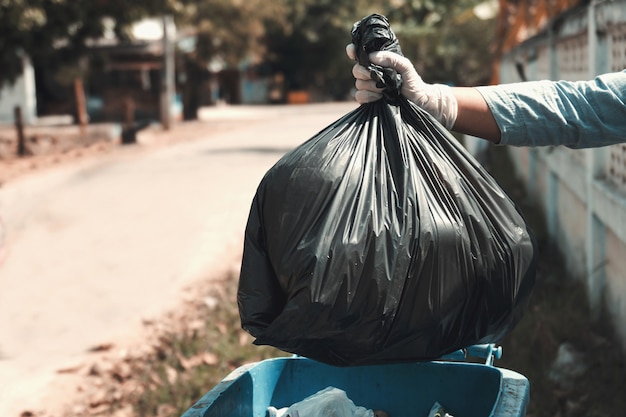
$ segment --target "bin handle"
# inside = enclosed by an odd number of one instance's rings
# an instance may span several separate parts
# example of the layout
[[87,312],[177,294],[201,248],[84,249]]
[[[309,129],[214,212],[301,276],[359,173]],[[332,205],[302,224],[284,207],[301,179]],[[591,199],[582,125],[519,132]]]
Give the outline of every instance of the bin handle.
[[456,351],[442,357],[445,360],[467,360],[468,357],[475,357],[485,359],[485,365],[493,366],[494,359],[500,359],[502,356],[502,347],[494,344],[479,344],[477,345],[473,345]]
[[494,359],[500,359],[502,356],[502,347],[494,344],[483,344],[479,345],[474,345],[466,348],[468,356],[477,357],[485,359],[485,364],[489,366],[493,366]]

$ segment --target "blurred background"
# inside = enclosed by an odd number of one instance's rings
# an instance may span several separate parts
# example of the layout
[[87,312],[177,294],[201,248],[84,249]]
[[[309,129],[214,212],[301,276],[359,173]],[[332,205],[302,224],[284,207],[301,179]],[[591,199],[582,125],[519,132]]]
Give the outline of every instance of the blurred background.
[[[160,96],[169,91],[173,119],[196,119],[198,107],[224,102],[232,104],[288,103],[349,99],[353,82],[344,48],[349,43],[352,24],[372,12],[382,13],[390,19],[406,55],[414,59],[425,79],[457,85],[473,85],[488,82],[492,76],[491,63],[502,48],[495,30],[498,24],[498,1],[460,0],[430,1],[318,1],[276,0],[272,1],[186,0],[141,0],[130,3],[118,0],[78,1],[14,0],[2,3],[0,18],[3,34],[0,46],[2,102],[9,100],[11,86],[23,82],[27,94],[22,111],[25,121],[52,115],[69,115],[76,121],[126,121],[129,111],[136,120],[161,120]],[[13,121],[13,108],[3,104],[0,117],[3,121]]]
[[[186,122],[198,121],[207,110],[226,107],[293,108],[298,105],[352,101],[354,81],[345,51],[353,24],[372,12],[387,16],[404,52],[426,81],[466,86],[550,79],[581,80],[626,68],[626,0],[77,0],[0,0],[0,186],[5,182],[4,168],[40,155],[54,155],[96,143],[133,144],[144,129],[184,132]],[[555,262],[544,272],[543,287],[518,333],[506,341],[505,357],[514,356],[509,366],[523,371],[535,385],[534,398],[551,397],[530,407],[533,416],[600,416],[592,410],[601,401],[615,416],[624,411],[623,395],[625,366],[622,354],[626,347],[626,145],[576,151],[564,148],[493,149],[484,141],[465,136],[458,139],[505,183],[514,178],[511,191],[532,218],[546,259]],[[566,364],[557,373],[556,387],[543,385],[548,369],[560,360]],[[570,277],[583,288],[575,291],[564,277]],[[564,381],[577,379],[579,389],[570,389]],[[594,390],[592,395],[585,385],[593,373]],[[571,298],[557,302],[554,295],[573,293]],[[548,318],[550,308],[559,309],[557,319]],[[0,227],[0,264],[4,255]],[[611,337],[596,332],[606,327]],[[583,327],[574,318],[588,321]],[[197,389],[206,390],[210,382]]]

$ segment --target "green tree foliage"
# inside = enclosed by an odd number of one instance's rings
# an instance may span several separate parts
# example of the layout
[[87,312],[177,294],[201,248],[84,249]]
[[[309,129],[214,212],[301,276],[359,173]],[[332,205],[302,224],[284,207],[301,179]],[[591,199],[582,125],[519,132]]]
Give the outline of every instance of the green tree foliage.
[[331,98],[345,98],[352,87],[351,63],[347,61],[344,48],[350,41],[350,33],[353,23],[371,13],[381,13],[389,18],[392,28],[398,36],[404,54],[414,62],[424,79],[430,82],[441,82],[458,85],[474,85],[488,81],[491,69],[491,42],[495,29],[495,19],[479,20],[472,10],[481,0],[369,0],[281,0],[286,22],[276,21],[266,26],[267,57],[275,70],[285,73],[289,88],[322,90]]
[[113,31],[118,38],[125,39],[130,24],[146,16],[158,13],[175,12],[180,5],[174,0],[135,0],[131,1],[119,0],[0,0],[0,25],[2,32],[0,39],[0,63],[3,69],[0,73],[0,85],[8,81],[12,82],[21,72],[21,55],[26,54],[37,63],[43,63],[50,68],[57,68],[62,65],[72,65],[87,51],[88,40],[101,38],[107,29]]
[[288,89],[314,89],[333,98],[342,98],[354,82],[350,72],[351,64],[345,53],[345,47],[350,41],[350,31],[358,11],[358,1],[328,0],[283,0],[282,5],[285,20],[268,22],[265,39],[267,51],[266,57],[274,71],[284,74]]
[[488,82],[491,72],[491,63],[493,59],[493,45],[496,23],[495,14],[490,18],[478,19],[474,8],[479,5],[496,7],[482,0],[448,0],[444,1],[404,1],[404,8],[390,11],[389,18],[402,46],[403,53],[413,61],[423,78],[427,81],[469,86]]
[[288,88],[318,91],[325,98],[345,98],[353,84],[350,63],[343,49],[350,40],[350,31],[354,22],[373,12],[386,14],[399,38],[404,54],[414,62],[424,79],[431,82],[444,82],[459,85],[471,85],[489,80],[491,56],[491,40],[494,33],[495,19],[479,20],[472,14],[473,7],[482,0],[203,0],[44,0],[0,0],[0,25],[3,31],[0,41],[0,85],[15,78],[21,71],[21,54],[27,54],[37,63],[53,71],[72,65],[87,51],[89,40],[99,38],[109,29],[121,40],[126,40],[130,24],[148,16],[173,15],[179,28],[193,30],[197,36],[196,50],[191,57],[202,67],[217,59],[233,69],[245,59],[268,62],[274,71],[284,73]]
[[205,64],[216,58],[231,67],[237,67],[242,60],[250,55],[261,56],[264,50],[262,40],[266,23],[270,21],[281,21],[282,9],[280,4],[272,1],[254,0],[187,0],[177,15],[177,22],[180,27],[191,29],[197,36],[196,52],[192,55],[200,62]]

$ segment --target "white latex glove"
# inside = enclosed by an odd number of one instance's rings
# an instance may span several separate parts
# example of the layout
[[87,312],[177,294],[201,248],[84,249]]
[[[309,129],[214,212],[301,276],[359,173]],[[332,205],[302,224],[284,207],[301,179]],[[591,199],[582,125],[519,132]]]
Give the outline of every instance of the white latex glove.
[[[442,84],[428,84],[423,81],[408,58],[389,51],[378,51],[370,54],[369,58],[372,63],[383,67],[392,68],[400,74],[402,81],[401,94],[429,113],[449,130],[453,127],[457,117],[458,107],[457,101],[449,86]],[[376,83],[372,78],[368,69],[357,63],[353,68],[352,72],[356,80],[355,84],[357,91],[354,97],[358,103],[363,104],[381,99],[383,88],[377,88]],[[352,59],[356,59],[355,44],[349,44],[346,48],[347,55]]]

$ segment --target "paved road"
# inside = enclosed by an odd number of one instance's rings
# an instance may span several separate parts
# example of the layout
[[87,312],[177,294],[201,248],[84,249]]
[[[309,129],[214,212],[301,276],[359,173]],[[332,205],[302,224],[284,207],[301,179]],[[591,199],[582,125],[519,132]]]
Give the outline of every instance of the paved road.
[[177,293],[219,263],[226,251],[239,250],[250,203],[262,175],[280,156],[353,108],[355,103],[275,107],[229,107],[208,109],[202,113],[205,129],[185,133],[200,136],[197,140],[180,142],[164,148],[140,152],[120,150],[111,156],[21,179],[0,188],[0,212],[6,224],[9,253],[0,269],[0,416],[12,417],[25,408],[37,409],[41,397],[58,369],[74,365],[89,348],[108,341],[130,338],[143,319],[155,316],[173,306]]

